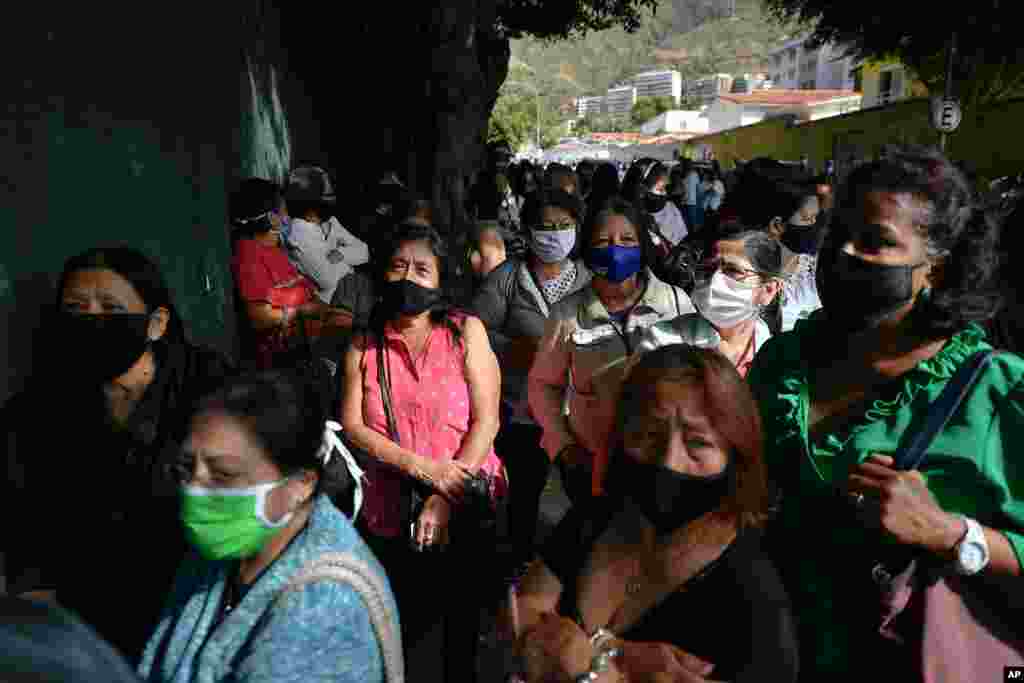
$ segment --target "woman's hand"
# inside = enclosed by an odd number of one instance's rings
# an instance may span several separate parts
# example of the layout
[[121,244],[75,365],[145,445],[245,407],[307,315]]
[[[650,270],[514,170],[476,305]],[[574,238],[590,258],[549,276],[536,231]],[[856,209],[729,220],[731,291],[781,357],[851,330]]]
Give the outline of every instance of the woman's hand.
[[618,664],[630,683],[710,683],[711,679],[707,678],[713,671],[714,665],[667,643],[649,642],[618,641],[614,644],[623,650],[623,654]]
[[451,503],[457,503],[461,501],[464,495],[466,485],[474,473],[457,460],[447,460],[445,461],[432,461],[416,475],[418,479],[432,488]]
[[418,550],[434,547],[440,549],[447,547],[449,540],[449,525],[451,513],[451,507],[445,499],[438,495],[433,495],[427,499],[417,520],[414,538],[415,544]]
[[848,479],[848,490],[864,513],[902,544],[923,548],[937,554],[948,554],[964,535],[966,529],[963,521],[941,509],[928,489],[920,472],[893,469],[894,459],[888,456],[875,454],[855,469]]
[[[591,662],[596,653],[588,637],[579,626],[570,620],[549,613],[541,615],[541,620],[524,638],[523,655],[526,677],[530,683],[561,683],[590,670]],[[621,683],[624,679],[613,659],[609,672],[604,673],[596,680],[600,683]]]

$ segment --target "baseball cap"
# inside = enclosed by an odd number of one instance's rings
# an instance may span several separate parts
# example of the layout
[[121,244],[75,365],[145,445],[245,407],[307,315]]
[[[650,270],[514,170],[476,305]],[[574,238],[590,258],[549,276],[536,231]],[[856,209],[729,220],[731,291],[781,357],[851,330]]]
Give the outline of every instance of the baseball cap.
[[336,203],[336,194],[328,173],[322,167],[309,165],[297,167],[290,172],[285,196],[286,200],[321,202],[331,204]]

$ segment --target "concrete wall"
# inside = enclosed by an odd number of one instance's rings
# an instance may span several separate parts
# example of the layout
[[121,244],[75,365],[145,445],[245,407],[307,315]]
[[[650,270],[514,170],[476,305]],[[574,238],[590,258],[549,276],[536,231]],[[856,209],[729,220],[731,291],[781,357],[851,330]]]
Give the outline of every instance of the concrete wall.
[[[835,159],[840,170],[852,158],[859,159],[874,158],[885,145],[902,143],[937,144],[938,134],[930,128],[928,100],[913,100],[888,107],[867,109],[818,121],[792,126],[783,120],[769,120],[743,128],[695,138],[687,142],[698,154],[706,147],[728,169],[736,159],[748,160],[763,155],[785,160],[796,160],[806,155],[814,168],[821,170],[828,159]],[[982,177],[993,178],[1021,171],[1024,167],[1024,140],[1017,133],[1024,111],[1024,98],[1000,103],[972,112],[966,112],[960,129],[950,136],[946,151],[952,158],[964,161]]]
[[[136,4],[127,12],[105,14],[89,4],[70,4],[22,12],[0,47],[8,66],[1,77],[5,104],[0,110],[0,154],[4,160],[0,190],[0,401],[20,389],[35,358],[32,354],[43,307],[54,300],[54,286],[65,259],[90,247],[121,242],[141,249],[160,262],[192,339],[231,352],[236,347],[225,193],[236,177],[251,174],[280,176],[294,158],[320,155],[319,129],[300,83],[289,77],[278,38],[282,26],[266,1],[250,0],[244,3],[179,3],[172,6]],[[68,352],[89,355],[69,341]]]

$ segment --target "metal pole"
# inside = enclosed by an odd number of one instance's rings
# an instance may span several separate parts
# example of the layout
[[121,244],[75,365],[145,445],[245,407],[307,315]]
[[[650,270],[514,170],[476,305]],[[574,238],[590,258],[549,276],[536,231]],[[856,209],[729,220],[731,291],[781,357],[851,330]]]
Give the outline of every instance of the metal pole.
[[[953,94],[953,74],[957,44],[957,33],[954,31],[951,36],[947,51],[947,55],[946,70],[944,86],[944,98],[948,100],[952,98]],[[942,133],[940,139],[940,149],[945,153],[948,135],[946,133]]]
[[540,96],[539,89],[536,92],[537,118],[537,142],[538,154],[541,149],[541,117]]

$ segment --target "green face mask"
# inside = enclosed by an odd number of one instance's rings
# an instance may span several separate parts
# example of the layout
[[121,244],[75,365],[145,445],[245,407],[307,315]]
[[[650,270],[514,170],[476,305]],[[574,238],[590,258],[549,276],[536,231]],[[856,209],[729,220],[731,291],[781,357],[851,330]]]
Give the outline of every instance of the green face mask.
[[293,513],[289,513],[276,522],[271,522],[266,515],[266,499],[270,491],[290,480],[286,478],[278,481],[245,488],[225,489],[186,486],[181,489],[181,516],[187,540],[207,560],[241,559],[258,554],[270,539],[292,520]]

